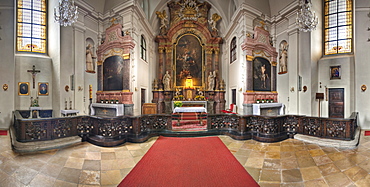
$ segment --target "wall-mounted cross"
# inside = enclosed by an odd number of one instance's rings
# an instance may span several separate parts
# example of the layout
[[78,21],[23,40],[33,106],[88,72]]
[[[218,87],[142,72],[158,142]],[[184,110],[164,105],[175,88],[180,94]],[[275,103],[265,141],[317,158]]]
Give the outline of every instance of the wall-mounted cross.
[[35,89],[35,80],[36,74],[42,72],[40,70],[36,70],[35,66],[34,64],[32,70],[27,70],[28,73],[29,71],[32,75],[33,83],[33,89]]

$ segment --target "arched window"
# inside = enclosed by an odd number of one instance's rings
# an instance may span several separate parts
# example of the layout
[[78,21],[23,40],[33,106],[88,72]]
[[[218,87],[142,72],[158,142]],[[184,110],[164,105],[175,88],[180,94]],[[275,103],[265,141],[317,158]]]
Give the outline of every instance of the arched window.
[[234,62],[236,59],[236,37],[234,37],[231,42],[230,49],[230,63]]
[[17,51],[31,52],[40,53],[46,53],[47,46],[47,27],[46,22],[47,24],[47,9],[46,0],[18,0],[17,3]]
[[324,54],[327,55],[346,53],[352,53],[352,42],[353,34],[352,21],[353,17],[352,8],[352,0],[325,0],[324,3]]
[[141,42],[140,46],[141,50],[140,55],[142,60],[143,59],[145,62],[146,60],[146,49],[147,51],[146,47],[146,43],[145,39],[143,35],[141,35]]

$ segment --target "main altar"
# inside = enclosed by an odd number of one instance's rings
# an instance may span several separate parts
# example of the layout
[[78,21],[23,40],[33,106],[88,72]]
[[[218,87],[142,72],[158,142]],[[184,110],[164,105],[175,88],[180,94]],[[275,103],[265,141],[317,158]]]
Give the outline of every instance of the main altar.
[[191,1],[180,0],[179,2],[172,1],[167,3],[168,9],[157,13],[160,23],[160,33],[155,40],[158,44],[158,51],[159,55],[157,76],[153,81],[153,98],[152,102],[157,104],[157,109],[158,113],[172,113],[173,107],[172,101],[204,101],[208,113],[221,113],[225,108],[225,86],[220,69],[220,46],[222,43],[222,38],[218,36],[217,22],[222,18],[216,13],[209,15],[209,11],[212,6],[207,2],[200,3],[197,0]]

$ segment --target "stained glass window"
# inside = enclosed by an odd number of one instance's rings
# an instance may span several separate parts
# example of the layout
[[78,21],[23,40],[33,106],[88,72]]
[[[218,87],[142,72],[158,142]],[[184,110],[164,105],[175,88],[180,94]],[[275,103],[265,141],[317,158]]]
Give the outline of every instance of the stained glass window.
[[230,49],[230,63],[234,62],[236,59],[236,37],[234,37],[231,42]]
[[146,61],[146,42],[144,37],[143,36],[142,34],[141,39],[141,43],[140,48],[141,46],[141,51],[140,55],[143,60]]
[[46,53],[46,44],[47,30],[46,25],[47,19],[46,12],[47,8],[46,4],[46,0],[18,0],[17,3],[17,51],[31,52],[40,53]]
[[352,0],[325,0],[324,5],[324,43],[325,55],[337,54],[346,53],[352,53],[352,41],[353,37],[352,20]]

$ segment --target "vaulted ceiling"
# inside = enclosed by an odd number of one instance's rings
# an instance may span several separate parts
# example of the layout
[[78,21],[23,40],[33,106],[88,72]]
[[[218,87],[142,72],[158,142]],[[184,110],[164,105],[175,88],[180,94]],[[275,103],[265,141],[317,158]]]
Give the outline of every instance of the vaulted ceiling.
[[[285,7],[291,3],[296,0],[236,0],[206,0],[222,14],[230,19],[235,11],[234,10],[238,7],[244,3],[250,6],[255,8],[260,11],[264,14],[270,16],[277,15],[280,10]],[[170,1],[166,0],[74,0],[77,1],[83,1],[89,4],[94,7],[96,11],[104,14],[109,11],[113,8],[129,1],[135,1],[139,5],[146,7],[149,20],[151,16],[155,16],[154,12],[162,8],[166,7],[166,3]],[[204,0],[199,0],[200,2],[204,2]]]

